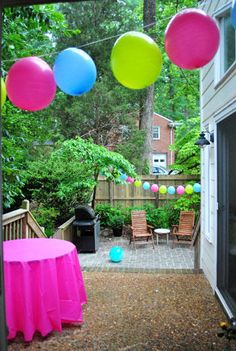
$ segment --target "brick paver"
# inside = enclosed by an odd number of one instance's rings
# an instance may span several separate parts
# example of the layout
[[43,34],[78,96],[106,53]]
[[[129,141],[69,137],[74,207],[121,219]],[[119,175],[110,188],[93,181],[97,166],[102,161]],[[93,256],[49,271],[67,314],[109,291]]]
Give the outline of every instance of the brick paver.
[[[100,238],[99,248],[96,253],[79,253],[79,259],[82,270],[89,271],[107,271],[152,272],[173,272],[188,273],[193,271],[194,265],[194,249],[189,246],[181,246],[177,245],[176,247],[172,248],[170,241],[168,246],[165,241],[159,243],[159,245],[155,245],[155,249],[153,249],[151,243],[146,244],[138,243],[136,251],[133,245],[129,245],[129,240],[125,237],[115,237],[111,238]],[[114,246],[118,246],[124,249],[124,257],[122,261],[118,263],[112,262],[109,257],[109,251]]]

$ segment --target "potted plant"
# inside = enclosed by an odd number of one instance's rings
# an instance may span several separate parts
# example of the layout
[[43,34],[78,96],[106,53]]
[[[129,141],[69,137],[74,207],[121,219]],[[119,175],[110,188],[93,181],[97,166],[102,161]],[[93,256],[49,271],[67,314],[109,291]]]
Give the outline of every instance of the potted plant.
[[123,227],[124,221],[124,216],[121,214],[115,214],[109,218],[109,227],[111,227],[113,231],[114,236],[121,236],[122,234]]

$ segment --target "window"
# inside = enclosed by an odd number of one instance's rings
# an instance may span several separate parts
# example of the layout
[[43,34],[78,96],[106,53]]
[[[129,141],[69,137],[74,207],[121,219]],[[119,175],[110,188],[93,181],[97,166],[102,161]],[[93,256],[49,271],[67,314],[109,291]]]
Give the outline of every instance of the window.
[[230,8],[228,6],[225,8],[217,15],[217,19],[219,24],[221,41],[219,50],[216,58],[217,60],[217,75],[216,73],[217,82],[220,80],[236,60],[236,33],[234,28],[232,25],[230,15]]
[[156,140],[160,139],[160,126],[153,126],[152,129],[152,137],[155,141]]

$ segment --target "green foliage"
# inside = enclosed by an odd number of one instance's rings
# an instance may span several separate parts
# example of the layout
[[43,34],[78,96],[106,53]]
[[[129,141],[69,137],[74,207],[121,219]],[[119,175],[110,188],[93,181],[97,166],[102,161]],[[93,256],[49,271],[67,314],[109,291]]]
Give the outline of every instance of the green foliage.
[[115,229],[122,228],[122,227],[124,223],[124,215],[120,214],[116,214],[112,216],[110,216],[108,224],[108,228],[109,227],[113,229]]
[[184,122],[181,126],[177,127],[176,134],[175,144],[170,148],[175,151],[176,161],[175,159],[175,164],[171,165],[172,168],[180,171],[185,174],[198,175],[200,174],[200,150],[198,146],[194,145],[196,140],[199,138],[200,128],[200,120],[199,116],[194,118],[190,118]]
[[[100,218],[101,224],[102,227],[107,228],[112,227],[117,219],[117,222],[121,221],[120,218],[122,218],[123,225],[125,216],[123,212],[123,209],[119,207],[114,207],[109,204],[97,204],[96,207],[96,213],[98,213]],[[112,219],[115,218],[114,220]]]
[[107,175],[107,179],[119,181],[120,169],[135,177],[136,175],[134,168],[130,163],[117,153],[108,151],[106,148],[95,144],[90,141],[79,138],[68,140],[57,144],[56,150],[51,153],[48,158],[41,159],[40,161],[31,162],[26,173],[27,180],[28,198],[33,198],[40,206],[55,208],[59,211],[55,221],[61,223],[69,218],[73,212],[76,205],[81,204],[87,204],[91,202],[94,189],[97,183],[97,178],[100,171]]
[[157,208],[151,204],[147,204],[143,206],[126,207],[114,207],[109,204],[98,204],[96,207],[96,212],[100,214],[101,221],[102,227],[112,227],[111,223],[117,219],[115,218],[123,218],[124,224],[131,224],[131,210],[145,210],[146,212],[147,223],[151,225],[155,228],[171,228],[172,225],[178,223],[179,215],[179,208],[174,208],[174,201],[164,206]]
[[163,67],[159,78],[155,86],[155,95],[154,110],[161,114],[174,120],[186,120],[192,116],[196,116],[199,115],[199,70],[186,71],[171,63],[164,49],[164,33],[169,22],[172,17],[183,8],[191,8],[198,7],[198,3],[197,0],[183,0],[175,1],[163,0],[157,4],[157,24],[155,29],[154,27],[152,34],[160,47],[163,55]]
[[198,217],[200,212],[200,201],[201,199],[199,194],[195,193],[191,195],[183,194],[176,202],[173,207],[177,210],[182,211],[188,211],[192,210],[194,211],[196,216]]
[[55,220],[58,216],[59,215],[59,211],[57,209],[49,207],[45,207],[41,204],[37,209],[32,210],[32,213],[35,218],[40,225],[41,226],[45,228],[45,233],[48,237],[52,236],[55,232],[55,228],[53,224],[54,224]]

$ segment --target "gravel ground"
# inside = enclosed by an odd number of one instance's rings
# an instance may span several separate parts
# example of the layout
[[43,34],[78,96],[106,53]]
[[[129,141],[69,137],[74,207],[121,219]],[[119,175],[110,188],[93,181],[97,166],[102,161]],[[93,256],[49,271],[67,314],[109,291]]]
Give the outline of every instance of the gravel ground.
[[[203,274],[196,275],[192,274],[169,274],[98,272],[84,272],[83,274],[88,296],[88,304],[83,307],[84,313],[84,324],[80,326],[65,326],[62,333],[53,332],[45,338],[36,335],[31,343],[25,343],[20,335],[8,345],[8,351],[20,351],[24,350],[33,351],[39,350],[48,351],[154,351],[170,351],[215,350],[219,351],[224,349],[225,341],[217,337],[218,323],[226,319]],[[236,350],[234,343],[231,350]]]

